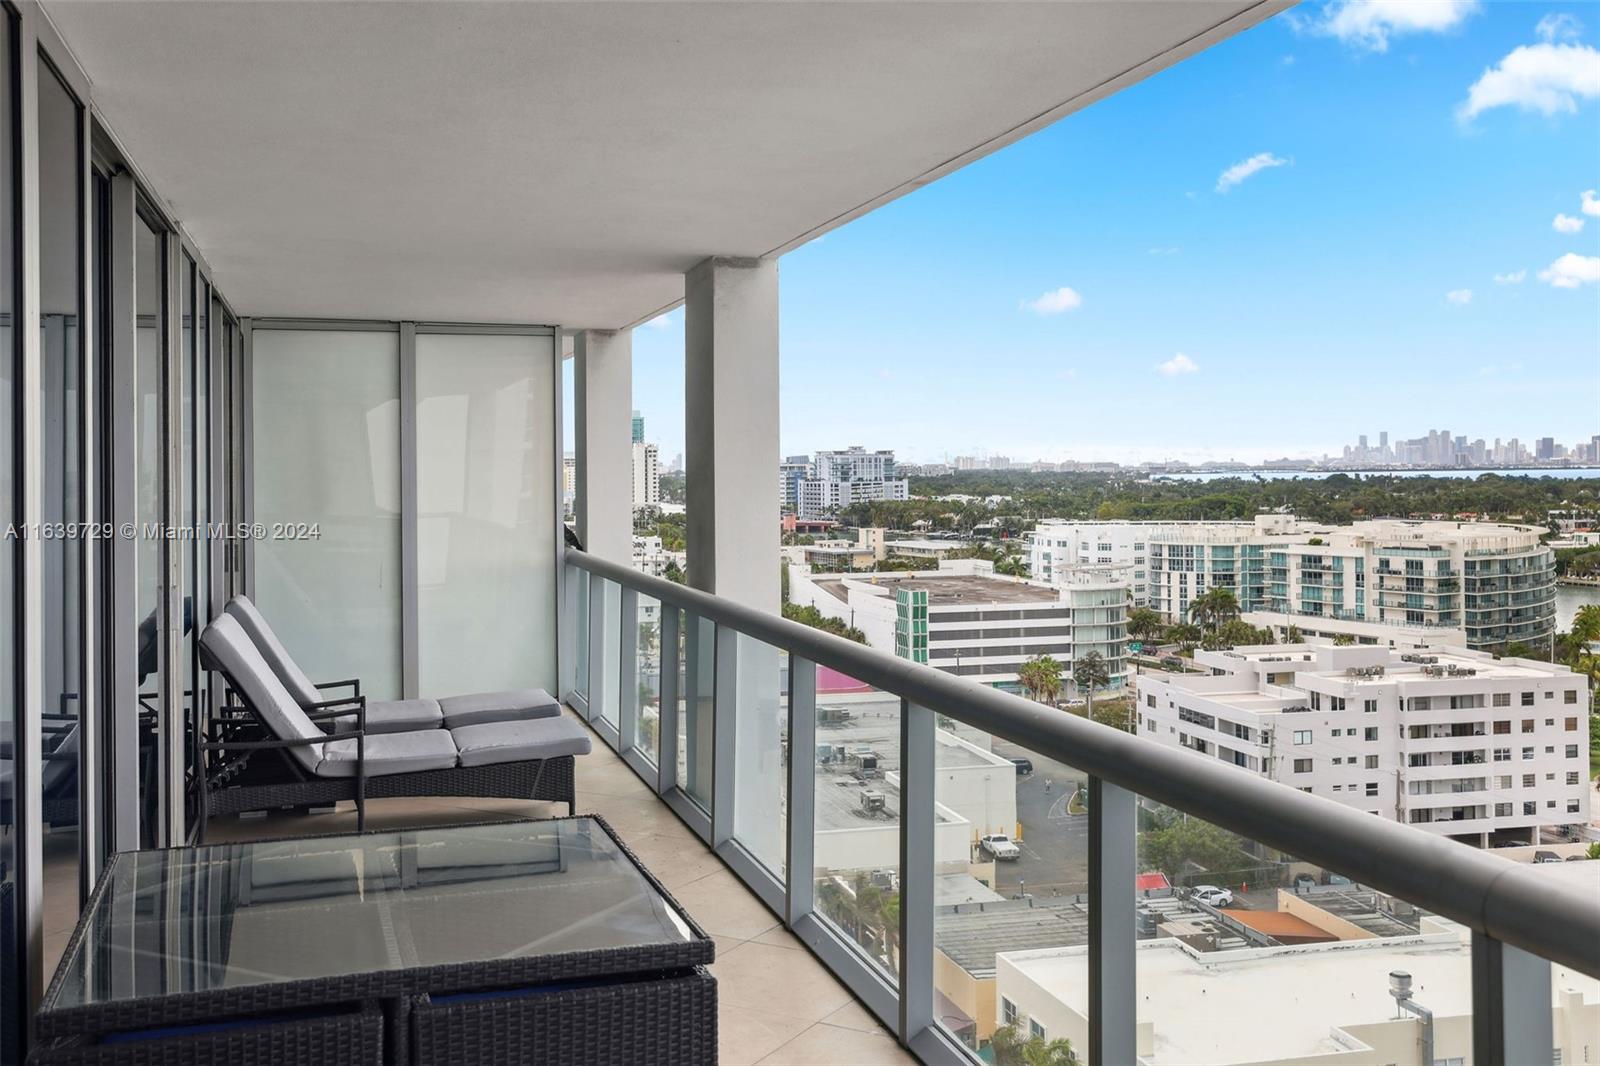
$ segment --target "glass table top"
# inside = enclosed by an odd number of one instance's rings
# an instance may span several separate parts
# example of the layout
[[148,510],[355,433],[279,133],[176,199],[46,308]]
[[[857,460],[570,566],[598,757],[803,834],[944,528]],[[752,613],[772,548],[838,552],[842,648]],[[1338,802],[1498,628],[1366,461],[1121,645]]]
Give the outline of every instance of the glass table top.
[[696,936],[597,820],[576,818],[218,845],[116,854],[105,875],[108,882],[84,918],[84,935],[61,964],[61,978],[40,1008],[46,1012],[126,1000],[310,979],[614,948],[686,944]]

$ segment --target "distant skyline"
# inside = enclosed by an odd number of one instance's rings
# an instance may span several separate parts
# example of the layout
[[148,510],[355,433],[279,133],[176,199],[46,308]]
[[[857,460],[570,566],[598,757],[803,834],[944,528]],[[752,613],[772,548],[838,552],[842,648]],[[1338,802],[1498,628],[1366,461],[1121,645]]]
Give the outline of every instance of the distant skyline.
[[[782,450],[786,455],[854,444],[895,449],[906,462],[936,462],[951,454],[1005,454],[1015,459],[1200,462],[1336,455],[1360,433],[1413,437],[1439,426],[1484,437],[1495,426],[1571,444],[1594,432],[1600,404],[1600,27],[1600,8],[1563,5],[1388,1],[1307,5],[1282,14],[788,254],[781,260]],[[665,459],[683,450],[682,309],[635,330],[635,401]]]

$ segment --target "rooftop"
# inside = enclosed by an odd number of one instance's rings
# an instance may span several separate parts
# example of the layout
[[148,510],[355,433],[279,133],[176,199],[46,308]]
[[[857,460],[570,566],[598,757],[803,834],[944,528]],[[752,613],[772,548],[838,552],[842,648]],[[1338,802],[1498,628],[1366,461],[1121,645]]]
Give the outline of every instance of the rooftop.
[[935,917],[934,931],[936,948],[969,973],[979,977],[993,976],[997,953],[1085,945],[1088,941],[1088,912],[1076,903],[1035,899],[967,904],[937,910]]

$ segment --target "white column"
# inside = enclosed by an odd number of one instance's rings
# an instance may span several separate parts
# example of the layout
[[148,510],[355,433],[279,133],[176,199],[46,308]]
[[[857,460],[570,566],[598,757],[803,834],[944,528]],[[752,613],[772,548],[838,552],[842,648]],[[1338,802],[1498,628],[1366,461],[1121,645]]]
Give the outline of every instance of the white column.
[[779,416],[778,271],[776,260],[715,258],[703,261],[686,275],[685,376],[688,582],[693,586],[764,611],[779,611]]
[[631,450],[632,368],[631,331],[590,331],[577,332],[574,339],[574,426],[576,517],[577,534],[587,552],[626,564],[632,557],[632,487]]
[[[777,612],[780,607],[778,441],[779,405],[778,271],[776,260],[713,258],[696,265],[686,276],[686,432],[688,581],[695,587],[763,611]],[[740,637],[731,693],[719,662],[715,733],[726,745],[728,729],[733,728],[733,773],[717,773],[713,807],[713,833],[728,832],[775,872],[784,862],[781,744],[786,715],[780,698],[778,650]],[[709,752],[690,752],[691,758],[707,759]],[[712,739],[699,732],[703,747]]]

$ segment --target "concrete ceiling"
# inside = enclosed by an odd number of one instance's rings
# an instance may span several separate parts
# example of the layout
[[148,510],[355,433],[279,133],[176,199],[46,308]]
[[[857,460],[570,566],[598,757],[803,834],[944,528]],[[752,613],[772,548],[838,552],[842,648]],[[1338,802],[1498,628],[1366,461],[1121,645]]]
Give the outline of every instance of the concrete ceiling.
[[1281,10],[1286,0],[1108,0],[1066,3],[862,3],[94,2],[57,0],[44,7],[92,81],[96,103],[127,150],[209,259],[221,289],[243,314],[553,323],[573,327],[625,327],[681,300],[683,271],[707,255],[762,256],[788,249]]

